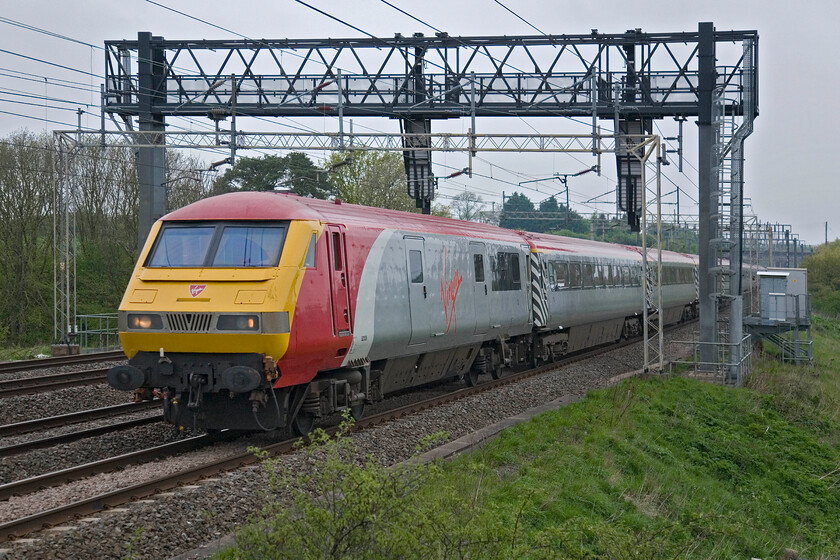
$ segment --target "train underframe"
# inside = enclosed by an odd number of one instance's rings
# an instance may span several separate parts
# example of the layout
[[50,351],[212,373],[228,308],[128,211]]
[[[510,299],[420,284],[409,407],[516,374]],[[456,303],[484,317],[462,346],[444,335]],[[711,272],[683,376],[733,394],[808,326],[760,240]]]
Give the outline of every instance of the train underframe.
[[[259,354],[205,354],[140,352],[131,359],[128,366],[119,366],[109,372],[109,384],[127,390],[134,389],[138,398],[162,398],[164,419],[176,426],[214,431],[225,428],[252,431],[282,429],[300,435],[309,432],[317,420],[331,414],[348,410],[357,419],[362,416],[366,404],[379,401],[387,394],[446,378],[461,377],[470,385],[475,385],[482,374],[499,378],[505,368],[520,369],[553,362],[568,354],[587,348],[642,335],[641,314],[564,329],[543,330],[504,339],[500,338],[453,349],[375,361],[359,367],[321,372],[308,384],[272,389],[281,373],[271,359]],[[667,309],[663,318],[666,325],[697,317],[697,303]]]

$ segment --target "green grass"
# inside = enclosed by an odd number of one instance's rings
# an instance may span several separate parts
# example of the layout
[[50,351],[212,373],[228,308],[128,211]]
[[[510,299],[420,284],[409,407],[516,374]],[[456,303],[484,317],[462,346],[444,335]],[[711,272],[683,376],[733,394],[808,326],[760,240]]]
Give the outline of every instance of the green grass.
[[585,401],[539,417],[504,433],[483,450],[448,465],[446,483],[460,492],[474,492],[475,480],[462,473],[483,473],[481,508],[495,510],[511,526],[520,521],[523,557],[603,558],[726,558],[777,557],[787,546],[806,552],[809,558],[840,551],[837,523],[840,518],[840,475],[832,472],[840,466],[840,450],[821,439],[840,428],[830,420],[790,422],[772,396],[718,387],[691,380],[673,379],[629,380],[618,387],[593,393]]
[[[237,548],[227,550],[219,558],[259,558],[249,550],[273,551],[271,558],[393,558],[393,542],[400,543],[400,558],[543,558],[623,560],[661,558],[707,559],[730,558],[781,558],[788,547],[813,560],[840,555],[840,326],[840,322],[817,317],[814,325],[815,367],[786,366],[770,360],[756,362],[746,388],[733,389],[680,378],[631,379],[615,387],[590,393],[585,400],[540,416],[507,431],[476,452],[408,477],[423,483],[396,502],[376,506],[403,515],[380,536],[364,533],[371,542],[390,544],[349,555],[323,554],[306,547],[291,552],[272,533],[298,518],[335,519],[335,515],[323,517],[318,500],[297,506],[300,513],[275,517],[274,530],[261,530],[259,524],[241,532]],[[341,463],[317,462],[320,472],[341,474],[332,479],[342,481],[352,478]],[[344,495],[359,494],[359,489],[337,481],[332,490]],[[306,535],[318,542],[333,535],[317,536],[321,524],[307,525]],[[384,473],[365,475],[388,481]]]
[[50,345],[37,345],[39,346],[23,347],[14,347],[0,348],[0,361],[24,360],[31,359],[40,354],[50,355]]
[[495,511],[506,526],[519,526],[517,556],[534,558],[777,558],[789,547],[812,559],[840,553],[840,428],[837,409],[840,392],[840,327],[836,322],[817,320],[815,368],[787,366],[768,361],[756,364],[748,389],[734,390],[682,378],[630,380],[616,387],[591,393],[584,401],[538,417],[504,433],[484,449],[445,466],[445,485],[464,495],[476,492],[477,472],[481,477],[480,510]]

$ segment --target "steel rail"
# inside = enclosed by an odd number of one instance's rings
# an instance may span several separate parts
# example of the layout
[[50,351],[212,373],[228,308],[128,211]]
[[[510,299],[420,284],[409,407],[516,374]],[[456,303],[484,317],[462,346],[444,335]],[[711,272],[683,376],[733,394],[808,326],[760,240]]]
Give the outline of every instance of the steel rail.
[[58,356],[46,358],[5,362],[0,362],[0,374],[4,373],[8,373],[68,365],[74,365],[100,362],[105,361],[125,359],[125,353],[121,350],[114,351],[66,356]]
[[[168,475],[55,508],[19,519],[0,524],[0,542],[83,516],[172,489],[184,484],[258,462],[258,458],[251,453],[244,453]],[[359,420],[355,425],[354,430],[364,429],[418,412],[540,375],[623,347],[641,342],[639,337],[614,343],[608,343],[600,346],[539,367],[508,375],[500,379],[487,381],[473,387],[462,388],[456,391],[393,409]],[[271,455],[278,455],[290,451],[299,438],[292,438],[262,448]],[[338,427],[332,427],[326,432],[334,433]],[[667,331],[686,323],[664,329]],[[196,440],[209,436],[197,436]]]
[[57,374],[0,381],[0,398],[33,394],[71,387],[104,383],[106,378],[107,369],[98,369],[75,372]]
[[43,438],[12,445],[0,447],[0,458],[18,455],[35,450],[51,447],[105,434],[163,421],[160,416],[154,415],[96,427]]
[[58,427],[125,414],[142,411],[151,408],[161,406],[162,401],[156,400],[154,401],[143,401],[139,403],[129,403],[105,407],[32,420],[12,424],[0,425],[0,437],[23,434],[39,430]]
[[0,500],[5,500],[14,495],[21,495],[42,489],[55,486],[105,472],[111,472],[120,468],[157,459],[179,453],[183,453],[195,450],[215,442],[221,439],[238,437],[238,435],[226,430],[222,435],[212,435],[204,434],[129,453],[76,466],[0,485]]

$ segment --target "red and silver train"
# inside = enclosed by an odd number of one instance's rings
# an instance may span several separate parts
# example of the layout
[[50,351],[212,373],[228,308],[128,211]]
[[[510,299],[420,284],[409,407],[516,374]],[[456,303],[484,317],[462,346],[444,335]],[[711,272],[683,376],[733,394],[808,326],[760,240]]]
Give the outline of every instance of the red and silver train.
[[[238,192],[205,199],[166,215],[154,225],[128,285],[119,313],[120,338],[130,364],[110,369],[107,382],[115,388],[163,398],[165,420],[180,426],[219,429],[259,430],[291,427],[296,433],[306,433],[318,417],[349,408],[356,417],[370,404],[395,391],[458,375],[474,384],[480,374],[500,375],[502,368],[553,360],[567,353],[641,333],[642,303],[640,248],[563,237],[514,231],[488,225],[274,193]],[[697,315],[696,257],[664,251],[662,276],[664,319],[668,324]]]

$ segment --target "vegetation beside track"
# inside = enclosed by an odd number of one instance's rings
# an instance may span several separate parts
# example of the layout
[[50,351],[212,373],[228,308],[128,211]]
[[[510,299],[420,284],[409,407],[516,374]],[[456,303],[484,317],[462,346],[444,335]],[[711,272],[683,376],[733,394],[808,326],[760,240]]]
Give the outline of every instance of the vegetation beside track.
[[840,555],[840,536],[836,529],[840,511],[840,366],[840,322],[818,317],[815,321],[815,368],[787,366],[770,361],[754,363],[753,374],[746,389],[731,389],[680,378],[633,379],[612,388],[591,393],[586,399],[508,430],[480,450],[446,464],[405,467],[396,473],[373,463],[349,459],[353,446],[345,439],[321,439],[309,451],[309,460],[315,463],[316,478],[287,473],[274,477],[281,489],[302,485],[308,490],[282,499],[238,535],[238,547],[221,553],[218,558],[612,558],[781,558],[788,547],[811,559]]
[[40,355],[50,355],[50,346],[45,344],[42,345],[32,346],[21,347],[23,346],[0,347],[0,362],[19,360],[24,360],[33,359]]

